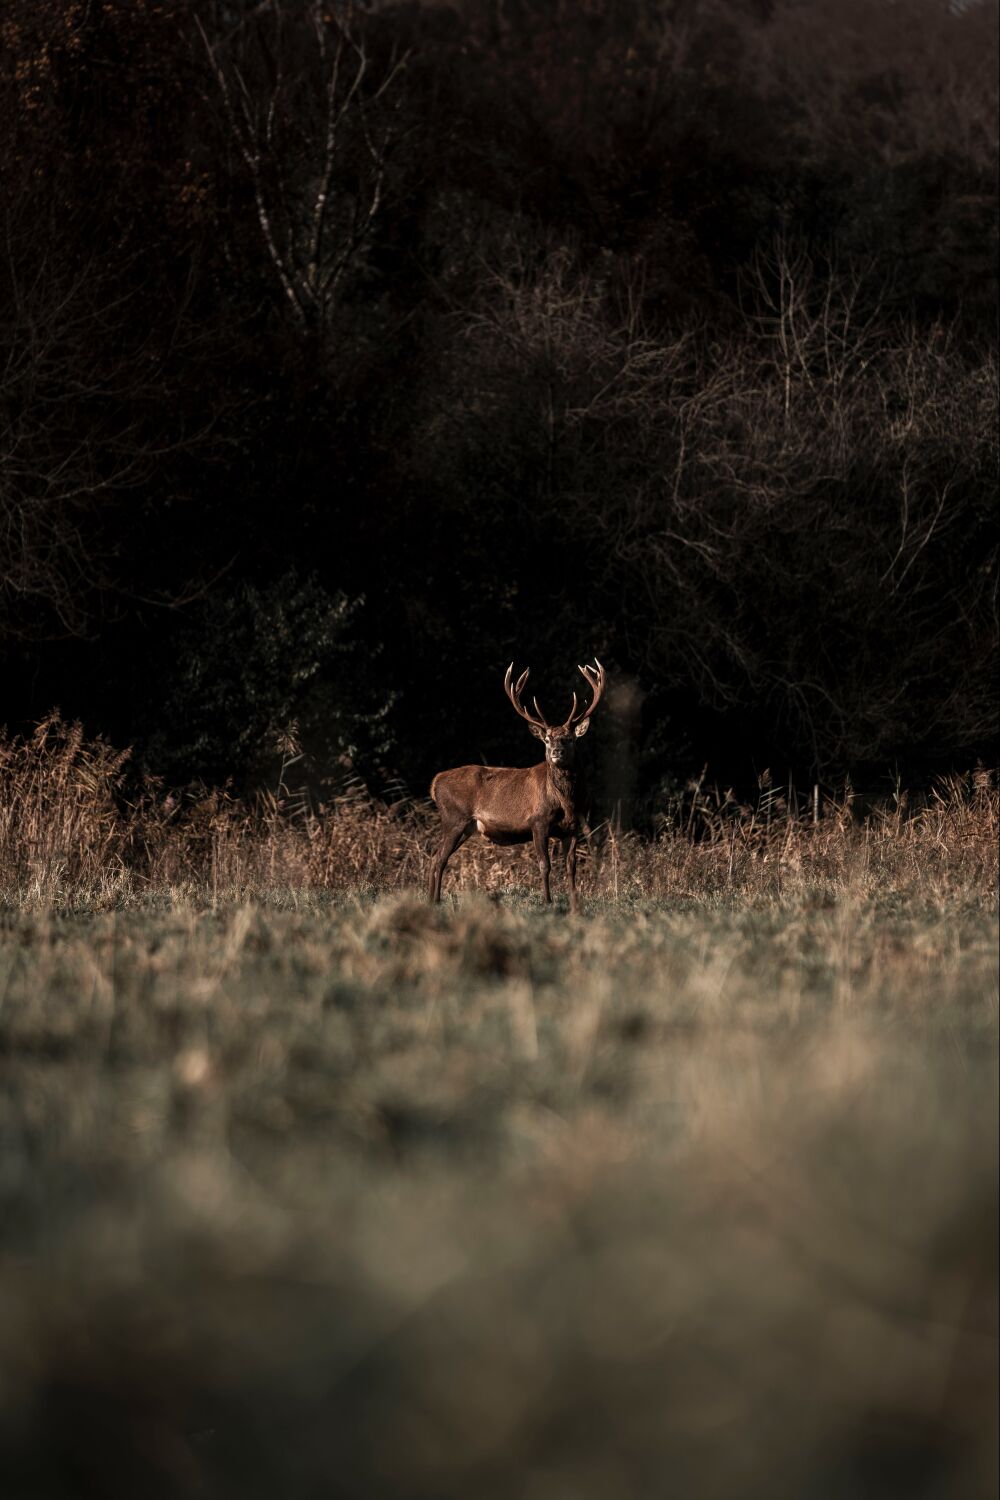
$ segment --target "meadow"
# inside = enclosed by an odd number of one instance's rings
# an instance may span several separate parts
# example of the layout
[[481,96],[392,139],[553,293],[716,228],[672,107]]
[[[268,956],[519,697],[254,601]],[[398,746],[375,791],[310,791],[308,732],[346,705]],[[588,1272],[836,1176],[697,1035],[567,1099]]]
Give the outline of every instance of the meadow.
[[472,842],[449,866],[444,905],[429,908],[420,889],[434,827],[422,803],[386,807],[353,794],[323,808],[128,787],[126,758],[55,719],[0,751],[0,1491],[5,1497],[465,1497],[594,1500],[655,1496],[969,1497],[997,1491],[997,786],[984,770],[860,815],[849,791],[816,802],[765,786],[753,808],[696,783],[650,839],[599,829],[583,848],[580,917],[541,908],[531,861]]

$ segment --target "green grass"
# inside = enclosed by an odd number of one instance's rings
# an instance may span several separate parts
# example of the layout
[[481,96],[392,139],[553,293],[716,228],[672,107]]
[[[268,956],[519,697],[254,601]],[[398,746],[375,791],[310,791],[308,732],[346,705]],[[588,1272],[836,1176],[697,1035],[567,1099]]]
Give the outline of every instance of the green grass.
[[587,902],[584,919],[541,910],[534,896],[462,897],[432,911],[413,893],[363,898],[286,889],[251,904],[170,896],[123,911],[10,909],[0,920],[0,1465],[4,1500],[50,1497],[523,1497],[546,1500],[660,1496],[987,1496],[995,1486],[997,917],[975,889],[814,881],[771,896]]

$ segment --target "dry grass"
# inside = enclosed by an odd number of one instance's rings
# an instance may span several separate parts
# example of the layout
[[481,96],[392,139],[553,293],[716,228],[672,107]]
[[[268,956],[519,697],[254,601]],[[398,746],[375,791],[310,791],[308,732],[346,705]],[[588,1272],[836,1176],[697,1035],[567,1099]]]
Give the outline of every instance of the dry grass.
[[[127,800],[124,789],[127,756],[54,717],[40,724],[32,738],[0,741],[0,901],[16,908],[44,905],[118,909],[171,891],[200,899],[245,900],[292,892],[373,893],[422,886],[439,831],[430,803],[401,802],[390,808],[361,795],[336,798],[318,814],[262,797],[253,807],[217,790],[168,795],[154,784]],[[607,825],[580,846],[580,884],[585,897],[658,900],[775,898],[816,887],[875,893],[889,887],[934,899],[946,892],[989,900],[996,888],[999,797],[992,773],[980,770],[942,782],[917,810],[908,807],[905,794],[859,821],[851,790],[817,804],[767,787],[754,808],[737,806],[730,796],[709,795],[699,782],[665,820],[660,837],[619,836]],[[523,892],[537,889],[537,872],[529,850],[498,851],[475,838],[449,863],[445,891]]]
[[344,801],[315,821],[204,796],[171,808],[156,788],[125,806],[119,757],[52,723],[31,743],[4,747],[0,848],[0,1488],[6,1500],[383,1497],[639,1500],[655,1495],[978,1498],[996,1492],[997,1007],[996,794],[986,777],[944,788],[923,807],[857,823],[844,803],[797,818],[768,797],[745,815],[693,797],[657,841],[594,839],[585,868],[582,919],[541,910],[530,865],[473,847],[454,862],[460,900],[431,910],[416,891],[430,834],[425,812]]

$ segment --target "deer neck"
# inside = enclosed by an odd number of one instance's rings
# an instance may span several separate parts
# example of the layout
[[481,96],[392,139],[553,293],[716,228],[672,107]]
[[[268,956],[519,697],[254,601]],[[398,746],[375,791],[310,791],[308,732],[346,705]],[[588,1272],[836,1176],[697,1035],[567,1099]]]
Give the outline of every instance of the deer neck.
[[553,800],[561,804],[567,817],[571,820],[574,813],[574,805],[575,777],[573,769],[565,767],[558,767],[546,762],[547,782]]

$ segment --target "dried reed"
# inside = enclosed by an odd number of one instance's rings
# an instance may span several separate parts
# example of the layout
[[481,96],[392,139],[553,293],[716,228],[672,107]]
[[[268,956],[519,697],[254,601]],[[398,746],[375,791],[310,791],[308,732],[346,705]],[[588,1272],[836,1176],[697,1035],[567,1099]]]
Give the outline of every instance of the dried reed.
[[[170,889],[234,899],[260,899],[275,891],[383,892],[422,885],[438,824],[431,804],[404,798],[389,806],[356,787],[314,809],[297,799],[261,795],[251,803],[223,789],[196,788],[169,794],[154,780],[128,790],[128,753],[84,736],[80,724],[67,724],[54,713],[29,736],[0,739],[0,898],[8,905],[129,905]],[[898,790],[886,803],[862,810],[849,784],[837,795],[776,788],[764,776],[756,806],[737,803],[730,792],[706,790],[704,775],[661,818],[651,838],[601,825],[584,838],[579,855],[583,896],[611,899],[771,898],[821,887],[849,887],[858,895],[888,889],[992,898],[996,890],[999,799],[995,774],[982,768],[942,779],[919,801]],[[530,852],[499,850],[473,839],[449,866],[445,891],[532,892],[537,881]]]

